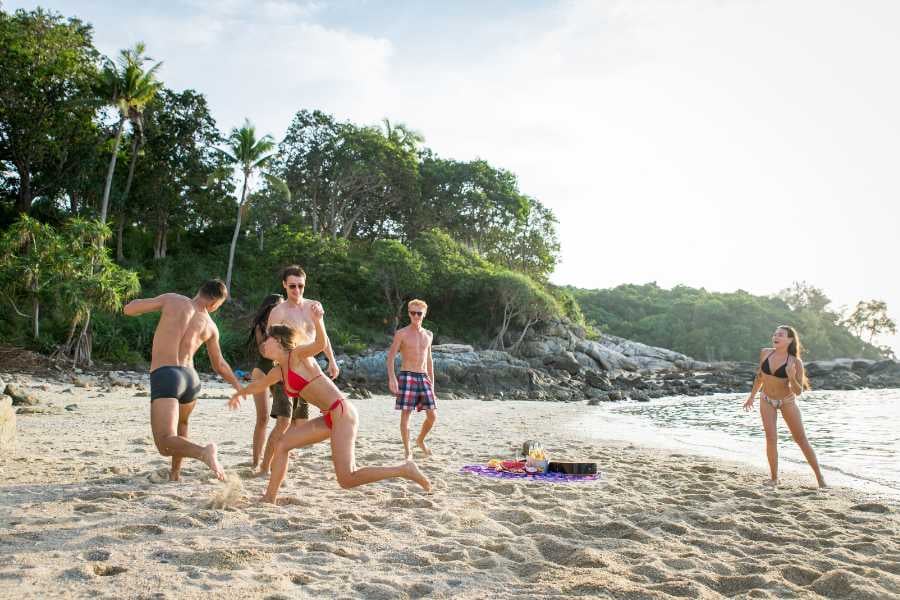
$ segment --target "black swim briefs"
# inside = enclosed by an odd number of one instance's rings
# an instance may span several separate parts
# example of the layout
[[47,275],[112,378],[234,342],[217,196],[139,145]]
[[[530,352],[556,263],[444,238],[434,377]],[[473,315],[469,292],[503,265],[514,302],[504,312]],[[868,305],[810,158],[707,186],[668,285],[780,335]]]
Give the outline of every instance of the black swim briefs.
[[150,373],[151,395],[151,401],[160,398],[176,398],[180,404],[188,404],[195,400],[201,389],[201,383],[198,375],[194,368],[178,366],[164,366],[156,369]]

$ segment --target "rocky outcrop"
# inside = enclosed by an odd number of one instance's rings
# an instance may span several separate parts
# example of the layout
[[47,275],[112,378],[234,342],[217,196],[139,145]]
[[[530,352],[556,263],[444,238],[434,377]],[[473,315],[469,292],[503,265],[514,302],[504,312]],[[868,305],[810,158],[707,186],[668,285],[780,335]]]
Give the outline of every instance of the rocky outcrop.
[[[727,362],[707,363],[673,351],[607,335],[588,340],[582,328],[555,321],[531,331],[514,356],[506,352],[491,350],[476,350],[470,346],[458,344],[436,345],[433,349],[436,385],[439,395],[477,396],[487,399],[518,399],[601,402],[628,399],[644,401],[664,396],[748,392],[758,367],[755,363]],[[864,387],[900,387],[900,362],[839,359],[807,363],[807,369],[814,389],[854,389]],[[373,351],[361,356],[341,357],[342,375],[339,382],[359,396],[366,391],[387,393],[386,351]],[[514,331],[509,337],[513,340],[519,336]],[[399,372],[399,357],[394,370]]]

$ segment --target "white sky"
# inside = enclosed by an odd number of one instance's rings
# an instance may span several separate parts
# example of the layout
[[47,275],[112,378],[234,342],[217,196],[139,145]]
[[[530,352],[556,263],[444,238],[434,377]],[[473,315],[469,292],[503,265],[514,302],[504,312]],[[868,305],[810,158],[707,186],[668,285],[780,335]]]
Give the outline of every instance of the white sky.
[[[427,145],[443,157],[465,160],[478,156],[518,174],[521,190],[550,206],[559,218],[563,257],[553,281],[590,288],[654,281],[667,288],[680,283],[720,291],[775,292],[801,279],[823,288],[839,307],[870,298],[886,299],[893,317],[900,320],[900,283],[895,262],[900,258],[900,180],[897,167],[900,145],[900,1],[862,1],[542,2],[535,0],[428,2],[193,0],[162,2],[49,1],[40,4],[93,23],[97,47],[108,54],[143,39],[152,57],[165,61],[161,77],[172,88],[192,87],[206,94],[221,129],[228,130],[249,116],[259,129],[280,139],[296,110],[317,108],[357,122],[402,121],[424,133]],[[6,9],[35,7],[34,2],[4,2]],[[900,353],[900,336],[887,341]]]

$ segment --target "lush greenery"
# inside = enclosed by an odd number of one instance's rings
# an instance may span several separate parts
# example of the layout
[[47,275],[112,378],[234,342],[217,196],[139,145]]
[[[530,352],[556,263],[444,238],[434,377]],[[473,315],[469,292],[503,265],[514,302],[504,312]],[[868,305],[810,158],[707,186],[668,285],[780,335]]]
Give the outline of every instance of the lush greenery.
[[39,9],[0,14],[0,223],[3,249],[0,273],[4,289],[0,339],[87,362],[94,358],[127,362],[147,360],[156,316],[127,319],[117,312],[120,304],[139,291],[144,297],[170,290],[192,295],[202,280],[220,275],[230,282],[231,299],[217,316],[227,357],[239,363],[245,355],[246,321],[264,295],[281,290],[277,272],[286,264],[299,263],[309,272],[307,295],[324,300],[334,345],[350,352],[381,342],[403,320],[404,302],[415,295],[430,302],[429,324],[441,340],[455,340],[502,348],[516,347],[523,330],[550,316],[581,318],[573,298],[546,282],[559,254],[555,216],[537,200],[520,192],[515,175],[482,160],[460,161],[442,158],[423,145],[424,135],[402,123],[356,124],[316,110],[299,109],[280,142],[257,132],[250,121],[223,136],[198,90],[170,90],[158,77],[160,65],[140,42],[109,60],[94,48],[91,27],[79,20]]
[[39,349],[84,364],[93,357],[131,363],[148,359],[156,316],[126,319],[117,310],[128,297],[174,291],[191,295],[207,277],[227,277],[232,298],[216,317],[226,357],[240,365],[246,353],[247,320],[264,295],[280,290],[279,269],[297,262],[308,271],[307,295],[325,301],[334,346],[352,352],[382,342],[403,321],[404,301],[417,296],[430,303],[428,323],[440,341],[459,341],[515,351],[528,329],[545,319],[564,317],[580,323],[583,311],[598,329],[709,359],[741,358],[766,339],[776,322],[797,324],[813,356],[878,355],[880,351],[864,341],[894,327],[882,302],[861,302],[846,319],[831,311],[822,291],[804,285],[777,298],[758,298],[745,293],[717,294],[681,287],[669,291],[650,285],[595,291],[558,289],[546,280],[558,261],[557,221],[551,210],[519,189],[515,174],[481,160],[461,161],[443,158],[425,146],[423,134],[402,123],[357,124],[316,110],[298,109],[281,141],[256,130],[250,121],[224,135],[214,121],[202,92],[170,89],[158,78],[160,65],[139,42],[108,60],[93,46],[93,30],[81,20],[40,10],[0,12],[0,283],[5,310],[0,314],[0,341]]
[[587,321],[603,332],[671,349],[705,360],[755,360],[754,350],[767,343],[778,324],[792,325],[798,330],[809,358],[860,357],[878,358],[890,353],[889,349],[876,347],[861,338],[863,332],[876,334],[895,331],[893,322],[880,320],[877,311],[884,303],[874,303],[872,311],[866,311],[871,303],[863,303],[854,314],[846,318],[832,309],[830,299],[819,289],[801,282],[773,297],[756,296],[743,291],[719,293],[682,286],[667,290],[652,283],[643,285],[622,285],[612,289],[596,290],[569,289],[578,301]]

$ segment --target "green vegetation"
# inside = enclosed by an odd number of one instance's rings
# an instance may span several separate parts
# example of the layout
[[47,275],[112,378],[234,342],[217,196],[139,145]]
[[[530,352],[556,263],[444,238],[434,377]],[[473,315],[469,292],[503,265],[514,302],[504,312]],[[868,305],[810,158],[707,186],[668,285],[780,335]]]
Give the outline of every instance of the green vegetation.
[[423,145],[424,136],[403,123],[355,124],[315,110],[298,110],[281,142],[257,133],[249,121],[226,137],[218,129],[201,92],[169,89],[158,78],[159,67],[140,41],[111,61],[94,49],[90,25],[39,9],[0,14],[0,230],[3,247],[0,274],[7,310],[0,314],[0,341],[64,355],[81,364],[94,358],[127,363],[148,360],[156,316],[126,318],[117,312],[122,302],[139,291],[145,297],[172,290],[192,296],[202,280],[225,275],[232,297],[218,315],[225,357],[239,365],[245,356],[246,322],[264,295],[281,290],[277,274],[285,264],[298,263],[308,271],[307,295],[324,301],[333,344],[351,353],[382,342],[404,318],[405,300],[418,296],[430,303],[429,325],[440,339],[514,348],[524,330],[547,316],[581,318],[574,298],[546,282],[559,256],[555,216],[537,200],[520,192],[515,175],[481,160],[463,162],[442,158]]
[[[839,357],[859,357],[878,358],[891,354],[889,349],[876,347],[848,329],[848,322],[830,308],[830,301],[820,289],[801,283],[781,292],[777,297],[754,296],[746,292],[718,293],[682,286],[667,290],[651,283],[643,285],[622,285],[612,289],[592,290],[569,289],[580,305],[587,321],[603,332],[678,351],[703,360],[755,360],[756,349],[767,344],[775,327],[783,323],[796,327],[810,359],[823,359]],[[876,333],[890,332],[894,324],[882,322]],[[860,321],[877,327],[878,315],[868,320],[864,316]]]
[[814,357],[879,355],[881,351],[863,340],[894,327],[882,302],[862,302],[846,320],[830,310],[822,291],[803,285],[776,298],[759,298],[743,292],[719,294],[682,287],[668,291],[651,284],[596,291],[560,289],[547,282],[559,256],[556,216],[540,202],[519,190],[515,174],[481,160],[459,161],[443,158],[424,146],[424,135],[402,123],[356,124],[316,110],[298,109],[281,142],[257,133],[249,121],[226,137],[219,130],[200,91],[167,89],[142,42],[122,51],[113,63],[94,48],[89,24],[39,9],[0,14],[0,300],[8,309],[0,313],[0,342],[52,352],[78,363],[90,363],[92,355],[107,361],[131,363],[148,360],[156,317],[125,318],[117,311],[127,297],[174,291],[193,296],[202,280],[226,276],[232,298],[217,315],[225,357],[237,365],[244,361],[247,320],[265,294],[281,291],[278,273],[285,264],[299,263],[308,271],[307,296],[323,300],[334,346],[351,353],[382,342],[403,321],[405,300],[418,296],[430,304],[428,324],[440,342],[457,341],[515,351],[527,330],[542,320],[564,317],[583,324],[582,313],[601,330],[708,359],[746,359],[779,322],[797,325]]

